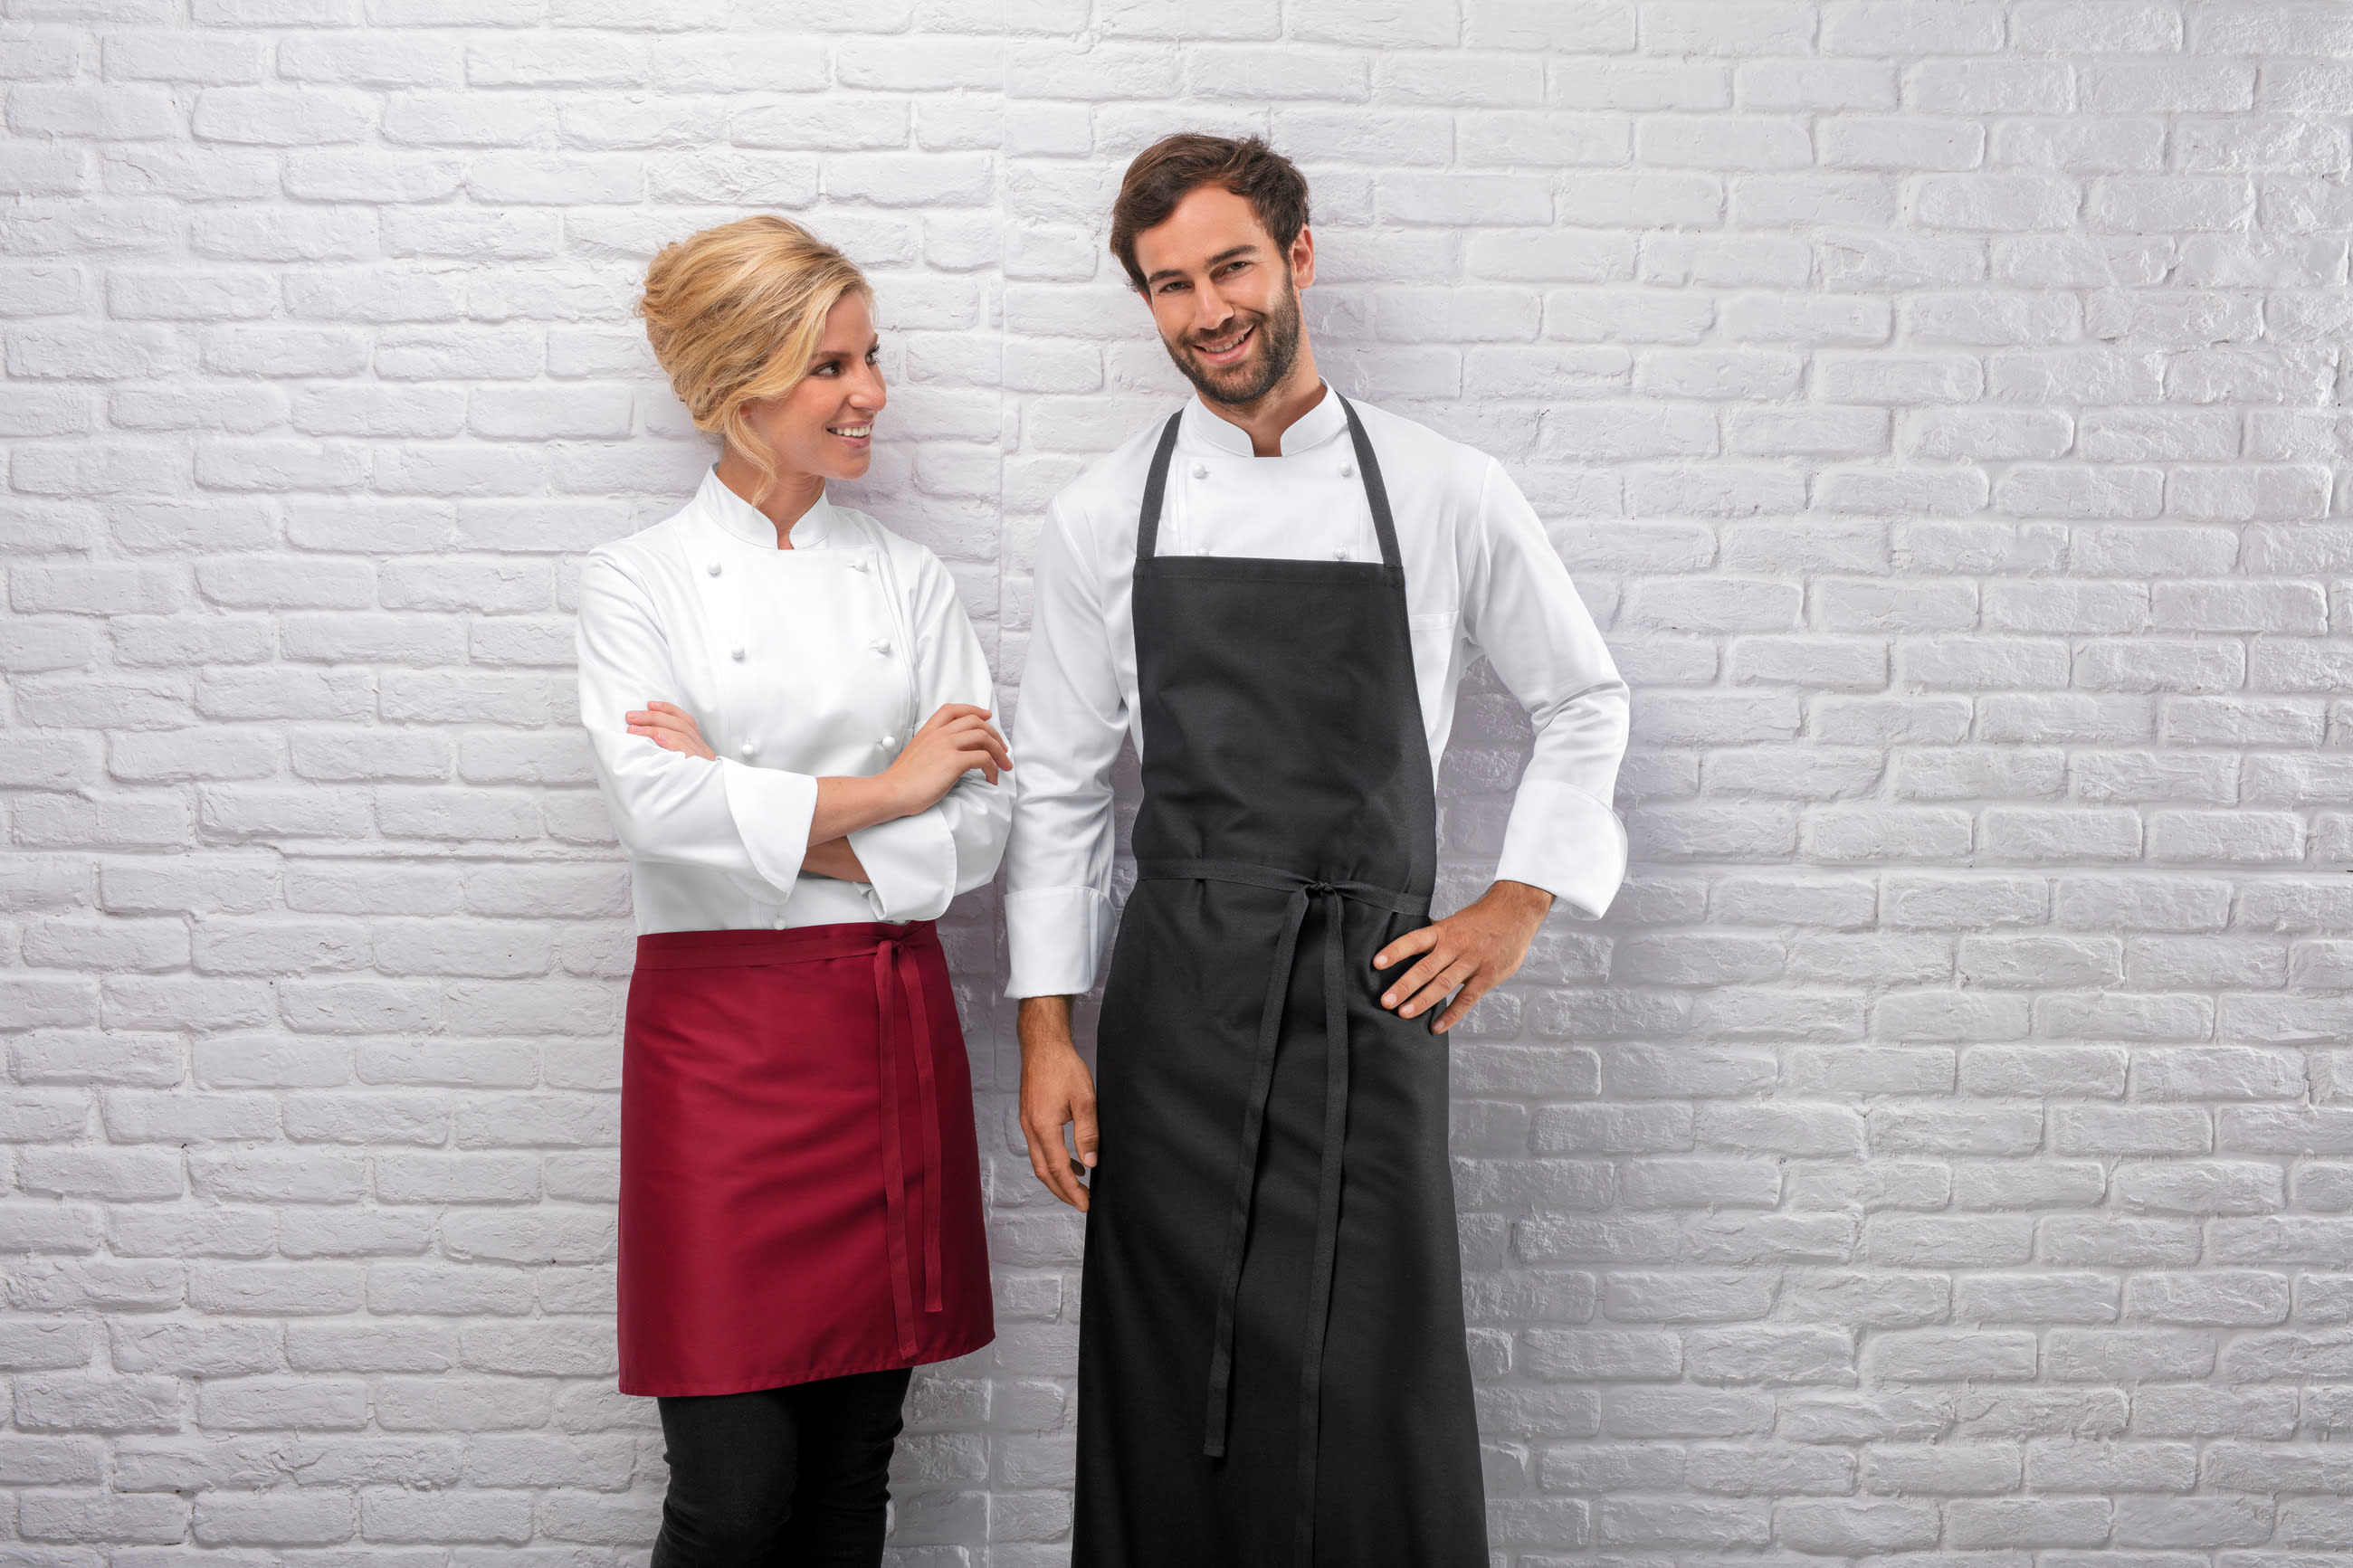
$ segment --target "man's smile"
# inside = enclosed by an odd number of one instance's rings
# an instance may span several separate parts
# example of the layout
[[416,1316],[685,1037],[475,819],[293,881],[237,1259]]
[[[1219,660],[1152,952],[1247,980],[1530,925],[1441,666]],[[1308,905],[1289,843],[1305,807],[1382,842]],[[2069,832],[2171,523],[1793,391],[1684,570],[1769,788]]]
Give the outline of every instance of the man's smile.
[[1196,342],[1193,345],[1194,353],[1208,363],[1222,367],[1238,363],[1254,336],[1256,328],[1254,324],[1239,329],[1219,339]]

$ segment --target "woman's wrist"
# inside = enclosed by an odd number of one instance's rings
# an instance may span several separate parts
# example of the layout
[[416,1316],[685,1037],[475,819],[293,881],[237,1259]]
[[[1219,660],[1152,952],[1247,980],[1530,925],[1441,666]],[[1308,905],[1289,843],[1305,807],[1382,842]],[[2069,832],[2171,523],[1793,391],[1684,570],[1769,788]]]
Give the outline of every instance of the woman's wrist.
[[845,837],[860,829],[912,814],[903,781],[893,776],[895,770],[887,770],[883,774],[870,776],[829,776],[818,779],[818,795],[809,830],[809,843],[814,844]]

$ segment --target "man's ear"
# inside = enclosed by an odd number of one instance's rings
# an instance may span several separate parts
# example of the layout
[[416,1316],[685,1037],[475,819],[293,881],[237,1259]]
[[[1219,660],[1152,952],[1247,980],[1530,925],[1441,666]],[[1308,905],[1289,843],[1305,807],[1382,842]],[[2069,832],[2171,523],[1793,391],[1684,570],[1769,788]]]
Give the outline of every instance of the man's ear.
[[1312,230],[1303,226],[1290,247],[1289,257],[1294,286],[1301,289],[1311,286],[1314,279],[1314,247]]

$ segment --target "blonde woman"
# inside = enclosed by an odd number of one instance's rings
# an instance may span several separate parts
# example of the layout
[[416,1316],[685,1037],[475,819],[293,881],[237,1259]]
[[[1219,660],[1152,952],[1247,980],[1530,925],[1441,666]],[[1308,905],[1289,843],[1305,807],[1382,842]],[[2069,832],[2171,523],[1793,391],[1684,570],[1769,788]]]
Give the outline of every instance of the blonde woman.
[[880,1563],[890,1463],[911,1366],[968,1353],[994,1337],[966,1058],[934,918],[995,873],[1008,832],[1010,757],[994,726],[992,679],[947,572],[928,551],[827,500],[826,482],[864,475],[885,396],[866,279],[845,257],[791,222],[764,216],[708,229],[658,254],[639,305],[656,356],[699,427],[722,437],[722,454],[685,507],[662,523],[594,552],[583,572],[578,627],[581,707],[610,815],[632,864],[638,943],[625,1032],[618,1319],[621,1390],[658,1397],[672,1475],[654,1568]]

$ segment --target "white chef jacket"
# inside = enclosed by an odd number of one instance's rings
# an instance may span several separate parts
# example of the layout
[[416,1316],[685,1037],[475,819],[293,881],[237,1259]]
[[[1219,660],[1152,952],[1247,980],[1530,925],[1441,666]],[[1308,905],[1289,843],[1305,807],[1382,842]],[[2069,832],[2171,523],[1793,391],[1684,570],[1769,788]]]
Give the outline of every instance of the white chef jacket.
[[[800,875],[820,776],[868,776],[883,771],[923,721],[944,702],[995,708],[992,677],[948,573],[929,550],[891,533],[867,516],[821,499],[790,530],[792,550],[778,550],[773,522],[720,481],[711,471],[687,506],[663,522],[592,552],[583,569],[577,625],[580,709],[614,827],[630,859],[638,931],[797,927],[826,923],[936,919],[959,894],[993,878],[1007,838],[1011,791],[970,773],[930,809],[849,834],[871,883]],[[659,699],[691,713],[718,760],[691,757],[628,732],[625,714]]]
[[[1496,876],[1549,889],[1572,915],[1595,919],[1606,909],[1625,873],[1625,831],[1609,805],[1628,732],[1628,689],[1535,512],[1494,459],[1410,421],[1356,402],[1390,498],[1406,582],[1413,663],[1433,773],[1448,742],[1459,683],[1471,659],[1482,652],[1535,723],[1535,743],[1511,810]],[[1035,563],[1033,626],[1017,713],[1015,813],[1006,879],[1011,996],[1084,994],[1093,985],[1112,926],[1108,890],[1114,847],[1110,769],[1124,735],[1144,751],[1130,595],[1142,489],[1165,416],[1093,465],[1052,501]],[[1330,394],[1282,434],[1280,457],[1255,458],[1248,434],[1193,400],[1186,404],[1168,475],[1157,552],[1252,558],[1378,561],[1379,546],[1339,400]]]

